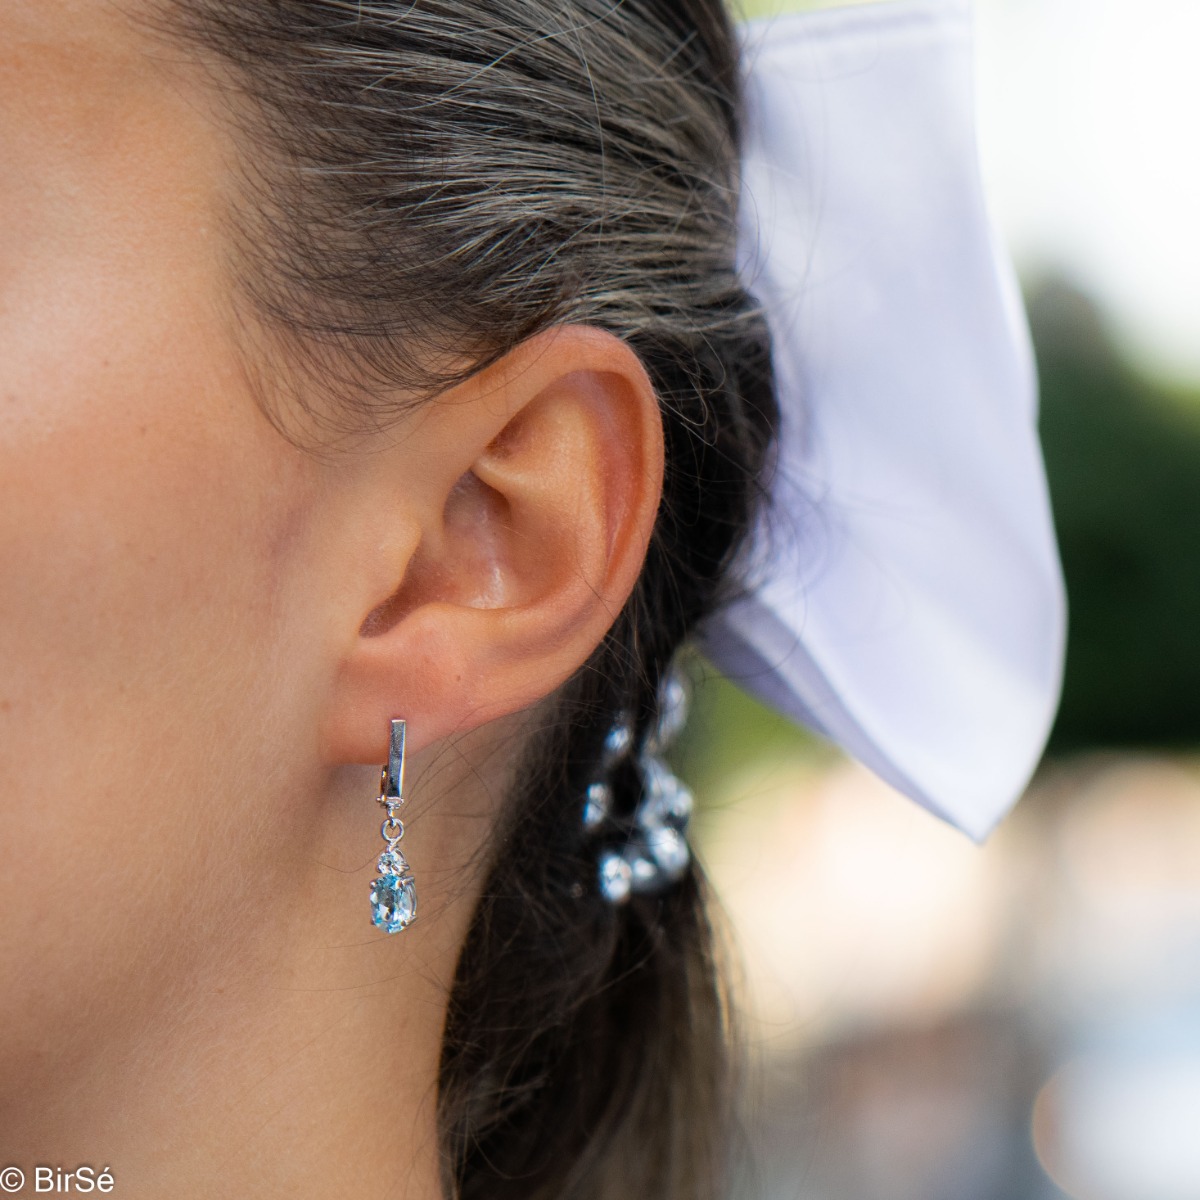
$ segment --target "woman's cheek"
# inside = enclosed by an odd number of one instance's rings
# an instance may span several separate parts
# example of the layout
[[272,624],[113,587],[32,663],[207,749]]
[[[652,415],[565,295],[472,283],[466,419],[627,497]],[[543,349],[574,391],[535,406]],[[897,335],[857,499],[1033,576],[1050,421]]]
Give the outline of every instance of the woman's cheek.
[[310,471],[302,454],[280,437],[256,408],[219,321],[198,319],[204,307],[194,287],[173,298],[166,280],[97,276],[94,303],[83,303],[84,278],[65,278],[52,323],[35,292],[23,314],[0,316],[0,791],[0,976],[7,980],[0,1021],[12,1034],[5,1051],[69,1053],[55,1029],[81,1029],[79,1020],[58,1020],[67,1009],[93,1009],[93,1033],[107,1021],[130,1019],[197,966],[197,937],[248,907],[240,860],[271,835],[248,811],[270,796],[281,747],[264,743],[275,710],[303,691],[288,682],[289,620],[311,503]]

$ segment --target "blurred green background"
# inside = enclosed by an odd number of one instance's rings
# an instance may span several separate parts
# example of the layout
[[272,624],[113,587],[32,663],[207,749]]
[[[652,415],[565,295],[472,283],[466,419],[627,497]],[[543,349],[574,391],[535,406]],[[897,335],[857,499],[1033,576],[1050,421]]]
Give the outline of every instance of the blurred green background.
[[1032,286],[1027,300],[1042,386],[1041,430],[1071,608],[1071,622],[1063,702],[1053,735],[1051,752],[1100,746],[1132,748],[1195,746],[1200,739],[1200,403],[1200,389],[1156,381],[1124,360],[1102,314],[1083,294],[1058,279]]

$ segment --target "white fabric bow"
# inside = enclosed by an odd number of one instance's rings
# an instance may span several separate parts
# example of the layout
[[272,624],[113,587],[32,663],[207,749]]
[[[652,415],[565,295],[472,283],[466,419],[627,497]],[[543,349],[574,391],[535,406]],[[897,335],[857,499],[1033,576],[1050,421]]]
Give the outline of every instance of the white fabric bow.
[[755,541],[754,590],[708,630],[708,650],[718,666],[756,695],[836,742],[895,787],[977,839],[984,836],[1023,791],[1043,749],[1058,699],[1065,639],[1065,601],[1036,429],[1036,384],[1025,322],[1011,269],[985,210],[974,138],[971,12],[967,0],[900,0],[758,22],[743,30],[748,112],[744,159],[741,260],[745,281],[768,310],[783,421],[772,511]]

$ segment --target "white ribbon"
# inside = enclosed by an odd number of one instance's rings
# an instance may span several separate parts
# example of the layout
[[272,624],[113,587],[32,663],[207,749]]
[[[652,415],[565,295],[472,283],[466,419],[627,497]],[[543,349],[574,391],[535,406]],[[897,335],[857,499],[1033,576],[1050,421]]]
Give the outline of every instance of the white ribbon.
[[1064,646],[1065,602],[1036,430],[1036,386],[1025,321],[1010,266],[985,210],[974,138],[971,15],[968,0],[901,0],[792,16],[745,27],[747,115],[741,257],[746,282],[768,310],[783,421],[772,513],[755,539],[754,592],[725,613],[708,633],[708,648],[717,665],[753,693],[836,742],[894,786],[974,837],[983,837],[1023,791],[1043,749],[1058,699]]

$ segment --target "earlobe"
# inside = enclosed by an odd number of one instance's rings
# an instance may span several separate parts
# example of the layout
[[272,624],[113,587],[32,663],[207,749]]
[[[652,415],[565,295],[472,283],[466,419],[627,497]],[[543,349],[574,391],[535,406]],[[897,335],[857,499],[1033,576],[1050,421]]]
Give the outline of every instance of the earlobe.
[[407,490],[381,471],[379,504],[411,507],[423,495],[421,539],[392,594],[364,605],[363,620],[338,671],[326,728],[327,755],[335,762],[382,762],[389,718],[402,714],[408,719],[411,751],[534,704],[564,682],[591,654],[626,602],[640,571],[660,500],[663,462],[661,418],[650,381],[634,352],[612,334],[570,325],[539,336],[433,404],[435,410],[387,453],[395,479],[409,479]]

